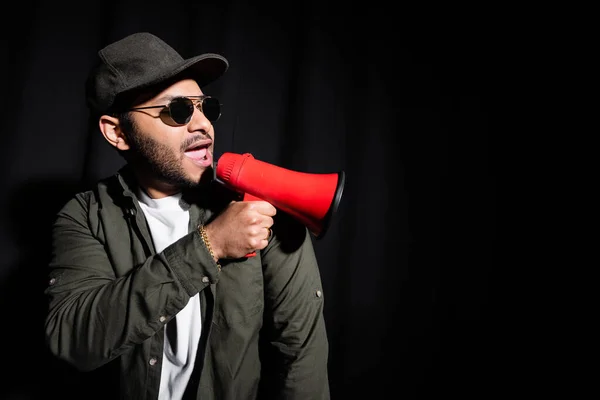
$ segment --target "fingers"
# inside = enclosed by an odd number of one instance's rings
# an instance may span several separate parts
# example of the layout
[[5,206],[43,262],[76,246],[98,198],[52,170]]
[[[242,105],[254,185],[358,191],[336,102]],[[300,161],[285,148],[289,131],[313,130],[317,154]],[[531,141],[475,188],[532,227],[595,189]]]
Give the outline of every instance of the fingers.
[[273,218],[269,216],[265,216],[262,220],[261,225],[265,227],[265,228],[269,228],[274,224],[274,220]]
[[252,213],[248,215],[252,215],[250,223],[267,229],[267,236],[266,241],[271,235],[270,228],[274,223],[274,218],[273,218],[276,214],[276,208],[267,202],[262,201],[258,201],[249,206],[252,212]]
[[271,237],[273,233],[270,225],[266,227],[261,228],[253,234],[252,235],[253,238],[258,240],[259,241],[268,241]]
[[262,250],[268,245],[273,233],[271,226],[263,227],[259,229],[258,233],[254,234],[251,240],[251,245],[253,250]]
[[232,201],[224,211],[205,227],[210,228],[211,238],[211,245],[218,250],[220,258],[239,258],[252,251],[262,250],[268,245],[273,233],[271,229],[274,223],[274,217],[277,211],[273,205],[265,201]]
[[265,201],[259,200],[261,201],[257,201],[247,202],[249,203],[253,203],[250,205],[254,208],[253,209],[262,214],[267,216],[271,216],[271,217],[276,215],[277,209],[270,203]]
[[255,210],[259,213],[263,215],[262,222],[261,220],[261,225],[264,226],[264,230],[266,230],[266,235],[262,237],[264,237],[263,241],[267,241],[271,238],[272,234],[271,228],[274,223],[273,215],[274,217],[277,211],[276,208],[269,203],[265,201],[261,201],[256,204],[257,209]]

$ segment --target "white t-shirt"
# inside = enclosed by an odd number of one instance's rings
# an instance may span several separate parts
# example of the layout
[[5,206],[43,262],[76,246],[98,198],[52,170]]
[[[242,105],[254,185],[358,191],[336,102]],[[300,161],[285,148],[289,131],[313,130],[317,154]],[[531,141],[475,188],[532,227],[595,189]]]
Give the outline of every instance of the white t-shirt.
[[[182,398],[193,369],[201,332],[201,322],[200,299],[197,293],[176,316],[165,325],[164,348],[159,394],[159,400],[173,400]],[[147,219],[157,253],[162,251],[168,246],[188,233],[189,219],[189,211],[180,206],[181,193],[160,199],[152,199],[141,189],[137,192],[140,205]]]

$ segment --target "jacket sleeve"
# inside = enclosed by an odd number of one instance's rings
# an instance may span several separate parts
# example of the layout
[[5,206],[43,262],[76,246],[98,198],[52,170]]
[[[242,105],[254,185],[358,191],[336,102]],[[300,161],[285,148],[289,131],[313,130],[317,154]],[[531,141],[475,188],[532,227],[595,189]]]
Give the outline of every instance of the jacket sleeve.
[[265,302],[264,323],[260,338],[264,345],[261,354],[263,373],[260,390],[266,399],[309,400],[330,399],[328,376],[328,354],[329,348],[324,317],[324,295],[319,270],[310,235],[306,228],[292,220],[290,216],[278,214],[273,227],[273,238],[268,246],[261,253],[265,283]]
[[[158,254],[151,256],[138,265],[128,265],[127,271],[116,269],[113,254],[107,251],[104,235],[97,220],[97,208],[92,195],[79,195],[66,204],[58,214],[52,229],[52,250],[48,285],[45,291],[48,301],[48,309],[44,328],[47,344],[52,353],[83,371],[93,370],[112,360],[156,333],[180,310],[184,307],[192,296],[218,279],[217,266],[204,245],[199,234],[195,231],[185,236]],[[124,247],[129,246],[131,239],[128,232],[122,232]]]

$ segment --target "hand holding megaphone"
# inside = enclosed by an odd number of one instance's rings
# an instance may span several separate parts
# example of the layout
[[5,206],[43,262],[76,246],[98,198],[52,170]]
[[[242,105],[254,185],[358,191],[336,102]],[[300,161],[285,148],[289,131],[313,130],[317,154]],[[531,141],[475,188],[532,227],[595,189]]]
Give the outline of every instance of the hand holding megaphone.
[[214,255],[218,259],[231,259],[254,256],[256,250],[263,250],[268,244],[268,240],[271,234],[270,228],[273,224],[273,217],[276,213],[276,207],[265,201],[258,200],[254,201],[233,201],[209,224],[204,227],[210,242]]

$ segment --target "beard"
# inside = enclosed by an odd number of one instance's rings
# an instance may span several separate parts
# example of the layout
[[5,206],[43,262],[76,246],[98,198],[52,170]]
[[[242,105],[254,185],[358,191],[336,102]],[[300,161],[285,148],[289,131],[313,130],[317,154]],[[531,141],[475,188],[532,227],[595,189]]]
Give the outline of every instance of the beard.
[[[183,168],[183,150],[186,146],[182,146],[182,151],[178,154],[170,147],[142,134],[138,132],[135,126],[131,126],[131,128],[127,134],[130,146],[130,157],[134,159],[137,164],[141,166],[159,180],[167,184],[184,189],[197,187],[211,173],[203,173],[200,177],[205,178],[198,181],[194,180],[187,176]],[[197,136],[189,139],[190,141],[197,140]]]

